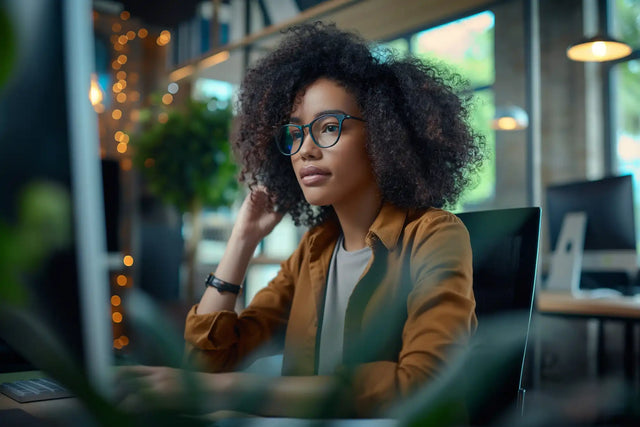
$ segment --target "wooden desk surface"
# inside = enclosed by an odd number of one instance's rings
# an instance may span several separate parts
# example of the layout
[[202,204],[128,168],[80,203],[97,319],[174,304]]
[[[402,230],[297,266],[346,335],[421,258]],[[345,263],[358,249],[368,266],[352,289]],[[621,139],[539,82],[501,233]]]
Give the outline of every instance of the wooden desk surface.
[[592,317],[598,317],[615,318],[640,321],[640,295],[632,296],[616,296],[597,298],[550,291],[538,291],[535,296],[536,306],[538,311],[543,314],[572,315]]

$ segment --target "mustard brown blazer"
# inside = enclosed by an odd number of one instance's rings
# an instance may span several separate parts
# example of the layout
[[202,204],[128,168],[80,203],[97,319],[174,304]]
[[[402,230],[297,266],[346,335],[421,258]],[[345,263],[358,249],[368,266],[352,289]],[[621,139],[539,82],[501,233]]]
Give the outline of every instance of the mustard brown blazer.
[[[382,408],[438,375],[450,353],[463,345],[476,328],[475,303],[472,286],[472,254],[467,229],[455,215],[443,210],[432,208],[420,211],[401,209],[390,204],[384,204],[369,230],[365,241],[372,249],[372,256],[349,300],[345,318],[343,363],[354,368],[353,391],[357,412],[363,415]],[[340,230],[337,221],[328,221],[307,231],[291,257],[283,262],[277,275],[251,302],[239,315],[230,311],[199,315],[195,305],[186,318],[185,334],[187,356],[211,372],[231,371],[250,353],[270,341],[280,341],[283,346],[283,375],[313,375],[317,373],[317,361],[327,275],[330,261]]]

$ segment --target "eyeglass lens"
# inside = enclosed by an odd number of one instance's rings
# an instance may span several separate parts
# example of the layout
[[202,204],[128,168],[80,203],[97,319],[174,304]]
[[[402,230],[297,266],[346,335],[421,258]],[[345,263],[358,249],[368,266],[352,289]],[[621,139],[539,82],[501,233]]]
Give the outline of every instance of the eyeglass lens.
[[[338,141],[341,131],[341,126],[344,118],[333,115],[325,115],[319,117],[310,123],[310,129],[313,141],[320,147],[327,148],[332,146]],[[304,127],[309,127],[309,125],[303,126],[287,124],[281,127],[277,136],[277,141],[279,149],[286,154],[296,153],[300,148],[304,139]]]

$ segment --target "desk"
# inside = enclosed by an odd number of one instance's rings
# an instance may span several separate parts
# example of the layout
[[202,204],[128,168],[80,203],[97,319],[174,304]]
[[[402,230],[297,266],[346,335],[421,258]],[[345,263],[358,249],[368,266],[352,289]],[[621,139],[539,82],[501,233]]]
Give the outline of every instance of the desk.
[[[640,321],[640,296],[619,296],[599,298],[594,298],[587,296],[575,296],[570,293],[564,293],[548,291],[537,291],[535,298],[537,311],[541,314],[563,316],[573,316],[606,320],[624,321],[625,348],[624,353],[624,365],[626,378],[635,383],[634,338],[634,325]],[[600,321],[598,336],[598,365],[600,370],[602,364],[603,354],[604,330]]]

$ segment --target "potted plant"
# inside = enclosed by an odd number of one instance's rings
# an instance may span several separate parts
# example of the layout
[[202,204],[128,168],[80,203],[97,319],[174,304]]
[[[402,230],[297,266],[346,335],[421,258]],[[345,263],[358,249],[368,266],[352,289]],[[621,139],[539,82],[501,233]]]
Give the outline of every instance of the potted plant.
[[232,159],[229,137],[232,114],[229,107],[219,108],[216,100],[202,101],[190,99],[180,108],[166,109],[155,115],[152,109],[147,110],[141,115],[142,129],[131,141],[135,149],[133,161],[135,166],[141,171],[149,191],[163,201],[174,206],[181,212],[190,214],[191,224],[191,232],[186,241],[185,248],[185,261],[187,269],[185,288],[185,294],[188,301],[194,298],[194,279],[196,263],[197,247],[202,235],[201,213],[204,207],[216,208],[230,205],[235,199],[238,187],[235,177],[236,167]]

